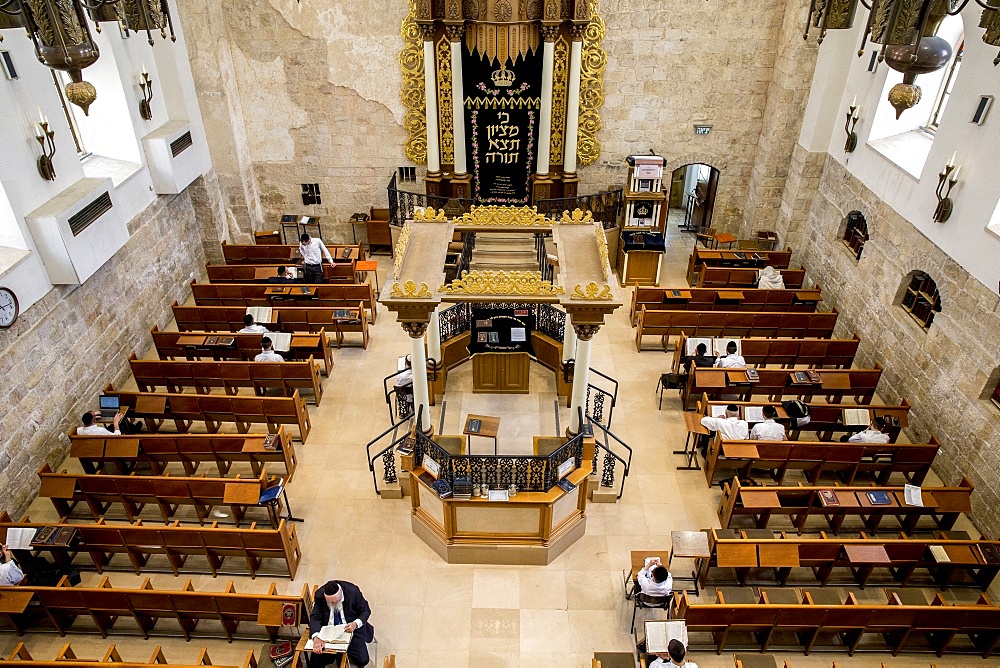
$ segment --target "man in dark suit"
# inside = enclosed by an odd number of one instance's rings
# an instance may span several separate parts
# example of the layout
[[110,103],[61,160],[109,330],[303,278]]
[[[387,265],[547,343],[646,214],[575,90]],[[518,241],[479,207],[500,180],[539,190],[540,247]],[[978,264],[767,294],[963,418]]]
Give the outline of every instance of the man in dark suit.
[[374,628],[367,622],[372,611],[358,587],[350,582],[332,580],[315,590],[314,604],[309,620],[312,643],[312,653],[309,659],[310,668],[326,666],[336,661],[338,654],[322,654],[323,642],[317,637],[322,627],[326,625],[347,624],[346,630],[354,633],[345,653],[353,666],[363,667],[369,663],[369,655],[366,644],[374,640]]

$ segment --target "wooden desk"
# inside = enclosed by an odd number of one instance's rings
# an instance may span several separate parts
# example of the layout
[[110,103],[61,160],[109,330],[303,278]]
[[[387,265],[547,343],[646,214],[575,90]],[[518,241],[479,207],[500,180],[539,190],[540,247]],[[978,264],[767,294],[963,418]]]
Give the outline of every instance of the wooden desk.
[[763,567],[788,568],[799,567],[800,563],[798,546],[794,544],[785,545],[781,544],[762,544],[758,546],[759,565]]
[[668,555],[668,565],[670,550],[634,550],[630,552],[630,559],[631,575],[637,575],[640,570],[644,567],[646,559],[652,557],[658,557],[662,560],[663,555]]
[[10,615],[24,613],[33,597],[33,592],[29,591],[18,591],[13,588],[4,588],[0,593],[0,614]]
[[745,459],[759,459],[759,453],[755,444],[746,444],[731,442],[723,442],[722,450],[724,458]]
[[724,290],[719,290],[717,293],[717,297],[719,300],[734,301],[740,301],[744,299],[744,295],[742,291]]
[[260,496],[262,490],[258,481],[254,480],[257,484],[237,483],[227,483],[224,489],[223,502],[227,504],[248,505],[255,505],[259,504]]
[[752,544],[748,544],[718,543],[716,550],[717,565],[720,567],[741,568],[751,568],[758,566],[758,558],[756,545]]
[[852,571],[858,581],[859,587],[864,589],[871,574],[876,567],[889,567],[893,563],[884,546],[880,545],[845,545],[843,549],[848,561],[852,566]]
[[265,280],[273,276],[277,276],[277,270],[270,266],[257,266],[254,270],[254,280]]
[[367,279],[367,272],[374,272],[374,282],[376,295],[379,291],[377,270],[378,268],[378,261],[358,261],[355,265],[355,270],[356,274],[364,274],[358,282],[362,282]]
[[136,398],[135,413],[140,414],[160,414],[164,413],[166,406],[166,397],[154,395],[146,394]]
[[734,661],[737,668],[778,668],[778,665],[773,655],[767,654],[734,653]]
[[671,289],[667,289],[664,293],[663,300],[664,303],[669,303],[675,300],[682,300],[686,301],[691,299],[692,295],[691,290],[676,290],[677,294],[676,295],[672,294]]
[[821,379],[820,387],[823,389],[838,390],[851,389],[850,377],[848,373],[830,374],[819,372]]
[[755,520],[757,527],[762,528],[766,527],[773,510],[781,507],[780,501],[776,492],[761,490],[753,490],[741,489],[740,495],[744,508],[751,509],[760,509],[761,512],[755,516]]
[[[469,437],[468,453],[471,453],[471,436],[478,436],[486,438],[492,438],[494,441],[494,454],[497,455],[497,437],[501,419],[497,417],[468,414],[462,434]],[[480,427],[478,431],[471,431],[471,424],[473,420],[480,420]]]
[[[707,531],[671,531],[671,550],[667,565],[669,566],[674,557],[696,559],[711,558],[711,552]],[[699,596],[699,585],[696,571],[692,570],[690,577],[674,576],[674,582],[681,581],[688,581],[692,582],[694,594]]]
[[176,342],[177,345],[190,346],[198,346],[203,345],[207,337],[200,335],[182,335],[177,337]]
[[803,290],[795,292],[795,299],[800,302],[818,302],[823,300],[822,295],[820,290]]
[[714,248],[718,248],[719,244],[727,244],[727,248],[731,248],[732,244],[737,241],[737,236],[727,233],[719,233],[712,236],[714,243]]

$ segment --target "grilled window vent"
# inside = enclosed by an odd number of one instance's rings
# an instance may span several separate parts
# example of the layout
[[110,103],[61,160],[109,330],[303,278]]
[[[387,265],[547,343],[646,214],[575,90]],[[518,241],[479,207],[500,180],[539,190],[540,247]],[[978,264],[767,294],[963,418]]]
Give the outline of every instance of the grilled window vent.
[[169,144],[172,156],[176,157],[185,150],[191,147],[193,144],[192,136],[190,130]]
[[112,208],[112,202],[109,193],[105,192],[77,213],[70,217],[68,221],[71,230],[74,236],[77,236],[98,219]]

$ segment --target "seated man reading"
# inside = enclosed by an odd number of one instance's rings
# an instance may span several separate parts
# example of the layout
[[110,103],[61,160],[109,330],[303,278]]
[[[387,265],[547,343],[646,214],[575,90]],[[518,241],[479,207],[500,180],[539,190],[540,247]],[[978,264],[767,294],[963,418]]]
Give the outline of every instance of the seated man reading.
[[729,341],[726,348],[727,355],[719,358],[715,363],[715,367],[722,368],[742,368],[746,366],[745,360],[742,356],[738,354],[738,344],[734,341]]
[[352,666],[365,667],[369,662],[369,655],[366,643],[374,641],[374,629],[368,622],[371,612],[369,605],[358,587],[351,582],[331,580],[317,589],[314,598],[314,604],[309,620],[310,631],[312,640],[309,662],[311,668],[326,666],[337,661],[338,653],[323,653],[324,643],[319,637],[321,629],[328,625],[346,625],[345,631],[352,634],[346,653]]
[[686,652],[686,648],[680,640],[674,639],[668,643],[668,653],[656,653],[657,659],[649,664],[649,668],[660,667],[673,667],[698,668],[694,662],[685,660]]
[[647,557],[644,566],[637,575],[636,579],[642,594],[649,596],[664,597],[670,596],[672,592],[672,577],[667,568],[661,564],[660,557]]

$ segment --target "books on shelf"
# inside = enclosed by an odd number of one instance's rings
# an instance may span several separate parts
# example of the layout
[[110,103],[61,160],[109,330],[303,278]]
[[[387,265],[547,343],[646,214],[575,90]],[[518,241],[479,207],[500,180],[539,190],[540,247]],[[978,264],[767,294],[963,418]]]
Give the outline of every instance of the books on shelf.
[[754,368],[747,368],[745,372],[747,381],[750,382],[759,382],[760,379],[758,371]]
[[277,450],[279,443],[277,434],[268,434],[265,438],[263,442],[263,448],[269,450]]
[[440,499],[445,499],[453,496],[453,490],[446,480],[442,479],[436,479],[432,485]]
[[882,491],[871,491],[866,493],[867,497],[872,505],[887,505],[891,504],[891,499],[888,492]]
[[822,506],[826,507],[829,506],[837,506],[841,505],[838,497],[835,491],[831,490],[821,490],[819,493],[819,498]]
[[466,476],[456,476],[453,483],[452,490],[454,498],[466,500],[471,499],[472,491],[472,484],[470,478]]

